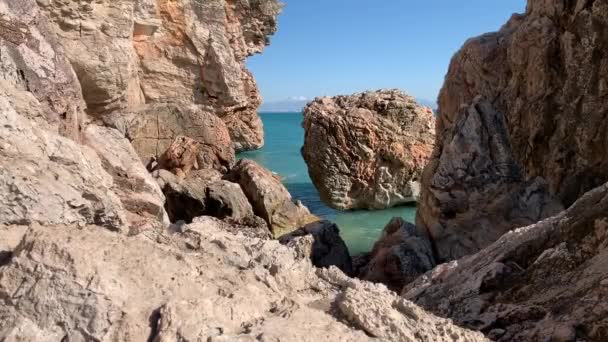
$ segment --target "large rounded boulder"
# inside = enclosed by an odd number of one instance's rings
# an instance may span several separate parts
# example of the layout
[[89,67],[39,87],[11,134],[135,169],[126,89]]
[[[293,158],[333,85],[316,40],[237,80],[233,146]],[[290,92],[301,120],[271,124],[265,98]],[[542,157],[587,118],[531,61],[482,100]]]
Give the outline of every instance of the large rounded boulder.
[[302,154],[307,164],[312,181],[318,190],[323,201],[334,208],[345,210],[354,209],[381,209],[416,202],[419,198],[421,173],[433,149],[435,122],[432,110],[417,104],[414,98],[396,90],[382,90],[374,92],[368,92],[347,96],[317,98],[306,106],[304,113],[305,142],[302,150]]

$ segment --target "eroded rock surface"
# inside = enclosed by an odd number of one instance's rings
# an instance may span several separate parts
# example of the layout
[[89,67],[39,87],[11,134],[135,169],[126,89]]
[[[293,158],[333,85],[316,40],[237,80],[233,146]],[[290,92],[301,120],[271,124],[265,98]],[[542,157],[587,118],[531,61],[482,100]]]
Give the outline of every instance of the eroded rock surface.
[[215,229],[212,225],[196,224],[185,226],[178,232],[156,241],[135,237],[127,237],[93,226],[78,228],[62,226],[50,227],[32,227],[16,249],[9,263],[0,269],[0,340],[22,339],[44,341],[96,339],[100,341],[253,340],[318,341],[322,339],[346,341],[394,340],[417,341],[485,341],[483,335],[456,327],[448,320],[429,315],[410,302],[395,295],[382,286],[350,279],[334,268],[326,270],[315,269],[307,259],[295,257],[296,252],[274,241],[253,239]]
[[432,111],[417,104],[413,98],[394,89],[330,98],[317,98],[304,109],[304,118],[305,140],[302,152],[314,184],[319,191],[323,201],[334,208],[343,209],[380,209],[418,201],[420,194],[420,182],[422,171],[433,149],[435,122]]
[[608,181],[608,161],[604,154],[608,148],[606,116],[608,112],[608,57],[604,52],[608,47],[606,26],[608,22],[608,4],[604,1],[557,1],[529,0],[525,15],[515,15],[499,32],[486,34],[468,41],[452,60],[439,100],[438,135],[437,146],[438,152],[448,143],[462,113],[459,109],[462,104],[471,104],[474,98],[480,95],[489,100],[498,112],[504,114],[513,157],[527,178],[542,177],[547,181],[550,191],[561,199],[565,206],[569,206],[585,192]]
[[[309,236],[313,238],[310,242],[310,246],[305,246],[308,250],[305,255],[311,258],[312,263],[317,267],[326,267],[334,266],[338,268],[348,275],[353,275],[353,269],[352,260],[348,248],[343,240],[340,236],[340,231],[337,225],[329,221],[317,221],[309,224],[290,233],[280,237],[278,241],[287,246],[299,244],[298,240]],[[302,246],[306,245],[305,242]]]
[[259,148],[263,143],[263,132],[257,109],[261,101],[259,92],[251,74],[244,66],[247,57],[260,52],[269,42],[268,36],[275,32],[280,5],[275,0],[251,1],[234,1],[216,0],[206,1],[184,0],[175,1],[155,0],[104,0],[93,3],[89,2],[47,0],[37,2],[54,24],[53,31],[65,49],[82,85],[84,97],[91,112],[100,116],[119,110],[132,109],[144,104],[174,102],[193,103],[207,106],[209,111],[222,117],[229,129],[236,150]]
[[535,224],[515,230],[506,234],[490,246],[471,256],[438,267],[404,289],[404,296],[443,317],[451,317],[459,324],[482,331],[497,341],[532,341],[543,340],[566,341],[602,341],[608,338],[607,306],[604,298],[608,293],[608,183],[587,193],[568,209],[560,214]]
[[228,180],[239,184],[252,205],[255,214],[265,220],[270,227],[275,237],[279,237],[307,224],[319,220],[316,216],[312,215],[306,207],[298,201],[294,201],[289,193],[278,177],[252,160],[243,159],[238,162],[228,175]]
[[393,218],[384,229],[381,236],[369,254],[364,256],[365,260],[362,268],[358,270],[358,277],[364,280],[381,283],[398,292],[406,285],[436,266],[433,248],[427,236],[418,232],[414,225],[399,218]]
[[563,209],[558,198],[551,195],[547,184],[540,177],[526,180],[523,172],[515,160],[509,139],[505,117],[494,109],[490,103],[479,97],[468,107],[462,107],[457,122],[454,123],[451,131],[445,131],[440,138],[442,142],[435,152],[435,157],[425,171],[423,198],[418,210],[416,222],[419,229],[431,238],[438,262],[453,260],[475,252],[493,242],[511,229],[532,224],[558,213]]

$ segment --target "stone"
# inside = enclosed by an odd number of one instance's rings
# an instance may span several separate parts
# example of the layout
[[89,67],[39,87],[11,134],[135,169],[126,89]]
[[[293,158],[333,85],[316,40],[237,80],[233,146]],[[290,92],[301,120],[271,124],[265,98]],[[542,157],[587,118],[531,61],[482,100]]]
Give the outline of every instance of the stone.
[[306,207],[298,201],[294,201],[289,193],[279,178],[274,175],[268,170],[251,160],[241,159],[237,163],[227,176],[228,180],[239,184],[247,197],[253,208],[254,214],[264,219],[272,230],[273,235],[277,238],[309,223],[314,222],[319,220],[316,216],[312,215]]
[[587,193],[565,211],[535,224],[519,228],[505,234],[497,241],[475,254],[438,267],[404,288],[402,294],[427,309],[443,317],[451,317],[458,325],[493,334],[500,328],[504,331],[499,335],[493,335],[497,341],[534,341],[538,340],[573,341],[577,340],[600,341],[606,338],[606,317],[608,306],[603,299],[607,289],[600,284],[608,276],[608,240],[605,232],[608,225],[608,183]]
[[[54,225],[61,224],[96,224],[112,230],[125,231],[128,223],[124,206],[119,197],[113,192],[114,180],[105,170],[100,159],[92,149],[78,144],[72,140],[41,128],[22,112],[30,107],[12,106],[16,98],[9,99],[0,96],[0,175],[0,224],[30,225],[34,223]],[[45,112],[44,106],[30,97],[31,93],[17,92],[18,97],[27,98],[33,112]]]
[[[275,32],[281,6],[276,0],[238,1],[212,0],[208,1],[182,0],[168,2],[159,0],[103,0],[95,2],[94,6],[89,2],[55,1],[39,1],[40,7],[52,21],[52,29],[65,49],[83,87],[82,91],[90,112],[99,118],[115,112],[130,111],[143,105],[173,102],[192,103],[206,106],[208,112],[218,114],[228,126],[234,147],[238,150],[260,148],[263,144],[263,130],[257,111],[261,101],[255,81],[245,66],[246,58],[262,51],[269,42],[268,36]],[[147,141],[148,148],[154,148],[153,141]]]
[[303,125],[305,132],[305,140],[302,153],[314,185],[319,191],[322,200],[331,207],[342,210],[355,209],[380,209],[417,202],[420,194],[420,182],[423,168],[431,154],[435,129],[435,121],[432,110],[417,104],[414,98],[396,90],[381,90],[345,96],[317,98],[305,107]]
[[211,217],[212,216],[222,219],[229,218],[234,222],[238,222],[254,216],[252,207],[241,188],[238,184],[223,180],[221,180],[210,184],[207,188],[207,211]]
[[348,275],[353,275],[353,269],[352,260],[347,246],[340,236],[340,231],[337,225],[329,221],[318,221],[306,225],[288,234],[279,237],[279,241],[285,245],[290,245],[295,247],[298,243],[293,240],[299,240],[307,236],[312,236],[313,240],[309,247],[307,255],[316,267],[327,268],[331,266],[335,266]]
[[323,270],[314,268],[307,258],[297,258],[294,251],[274,241],[256,239],[219,230],[212,225],[194,223],[160,240],[155,241],[116,234],[96,226],[78,228],[67,226],[45,227],[32,226],[15,251],[9,263],[0,268],[0,340],[74,341],[89,340],[112,341],[166,341],[189,340],[216,341],[255,340],[318,341],[322,339],[352,341],[415,340],[428,341],[487,341],[481,334],[457,327],[448,320],[431,315],[382,286],[351,279],[335,268]]
[[451,131],[444,131],[440,137],[442,143],[437,146],[432,159],[425,171],[423,179],[423,197],[417,212],[416,224],[419,230],[429,236],[436,250],[438,262],[446,262],[474,253],[490,244],[512,229],[532,224],[558,213],[563,209],[559,198],[551,194],[550,189],[545,180],[539,177],[526,179],[523,171],[515,159],[508,135],[508,127],[504,115],[494,109],[490,103],[478,96],[470,106],[463,106],[460,110],[460,114]]
[[0,267],[1,267],[8,263],[12,257],[13,250],[14,250],[22,239],[26,232],[28,228],[27,226],[11,225],[0,225]]
[[608,181],[608,161],[605,156],[608,145],[606,138],[608,105],[605,99],[608,94],[608,56],[598,52],[608,49],[605,26],[608,21],[608,5],[603,1],[577,1],[559,2],[539,0],[529,0],[525,14],[516,14],[498,31],[468,40],[452,60],[439,99],[439,113],[437,127],[437,151],[443,150],[443,144],[448,142],[462,114],[461,105],[471,104],[478,94],[489,100],[496,111],[504,115],[507,133],[514,159],[520,167],[526,179],[541,177],[546,180],[550,192],[558,197],[567,208],[584,193]]
[[185,178],[191,170],[198,170],[199,166],[197,158],[200,148],[200,143],[193,139],[183,136],[177,136],[164,153],[159,157],[155,164],[149,164],[148,168],[152,171],[163,169],[168,170],[175,174],[180,181]]
[[75,140],[79,140],[81,128],[86,120],[85,104],[81,94],[81,87],[64,50],[55,38],[47,20],[36,4],[35,0],[0,0],[0,78],[4,83],[0,95],[11,101],[13,106],[20,107],[19,100],[24,98],[20,95],[28,91],[37,101],[39,110],[33,112],[34,105],[25,103],[27,109],[18,111],[45,128]]
[[112,189],[120,199],[126,211],[132,233],[136,233],[148,230],[162,230],[170,223],[164,207],[165,198],[159,186],[147,171],[129,142],[121,133],[114,129],[90,124],[85,130],[83,134],[84,143],[96,151],[106,172],[112,176],[114,183]]
[[204,110],[201,106],[179,103],[161,103],[144,106],[131,112],[106,115],[104,121],[111,126],[119,129],[127,136],[142,159],[146,163],[152,158],[160,159],[162,154],[183,137],[190,139],[198,143],[196,160],[200,168],[212,168],[225,171],[235,163],[235,155],[228,129],[222,120],[211,112]]
[[363,266],[359,266],[358,277],[364,280],[385,284],[388,288],[398,292],[407,284],[434,268],[436,264],[431,243],[427,237],[417,231],[415,225],[396,217],[389,222],[384,229],[381,236],[374,246]]

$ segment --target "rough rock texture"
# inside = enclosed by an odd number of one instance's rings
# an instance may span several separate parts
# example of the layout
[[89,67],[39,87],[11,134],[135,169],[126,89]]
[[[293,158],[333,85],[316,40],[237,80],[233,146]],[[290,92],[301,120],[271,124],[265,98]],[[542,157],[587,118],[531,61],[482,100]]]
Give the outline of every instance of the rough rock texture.
[[39,102],[39,111],[19,111],[49,130],[54,130],[64,136],[78,140],[81,127],[86,117],[83,111],[85,106],[77,78],[63,50],[56,42],[51,33],[47,20],[41,13],[34,0],[0,0],[0,78],[4,82],[0,95],[18,107],[16,92],[30,92]]
[[244,159],[239,161],[227,176],[228,180],[239,184],[252,205],[255,214],[265,220],[270,227],[274,236],[279,237],[307,224],[318,220],[318,218],[310,213],[308,209],[299,201],[295,202],[279,178],[274,175],[268,170],[251,160]]
[[[29,93],[15,92],[16,97],[8,98],[0,97],[0,166],[0,224],[98,224],[114,230],[120,230],[127,226],[127,219],[123,205],[118,197],[112,190],[114,183],[113,179],[104,169],[101,161],[94,151],[71,140],[41,128],[33,121],[27,120],[27,112],[45,112],[41,105]],[[27,107],[13,106],[10,102],[20,102],[22,98],[28,99],[28,104],[33,106],[31,111]]]
[[439,97],[439,113],[437,150],[441,150],[462,114],[459,109],[462,104],[470,104],[476,96],[481,95],[490,100],[497,111],[504,114],[514,158],[528,179],[539,175],[548,181],[550,191],[560,198],[567,207],[585,192],[608,181],[608,159],[604,158],[608,146],[607,130],[608,100],[608,56],[605,52],[608,48],[607,28],[608,22],[608,2],[601,0],[553,1],[529,0],[525,15],[515,15],[500,31],[469,40],[453,59],[443,88]]
[[207,106],[209,112],[217,113],[227,123],[236,150],[257,148],[263,145],[263,134],[261,122],[257,114],[260,98],[255,82],[244,65],[246,57],[260,52],[269,42],[268,38],[276,29],[276,19],[281,7],[275,0],[249,1],[211,0],[207,1],[187,0],[170,1],[164,0],[103,0],[92,2],[45,0],[38,3],[53,22],[53,29],[65,49],[83,87],[83,93],[89,109],[93,114],[102,115],[116,110],[131,109],[143,104],[174,102],[194,103]]
[[178,137],[184,136],[193,139],[199,143],[198,163],[201,168],[215,168],[219,170],[227,170],[234,164],[235,156],[229,131],[223,121],[211,112],[204,110],[201,106],[181,104],[153,104],[138,108],[132,112],[125,114],[120,113],[109,115],[103,121],[121,130],[131,141],[143,161],[147,163],[152,158],[160,158],[162,154],[166,152]]
[[605,299],[608,293],[608,183],[587,193],[568,209],[560,214],[533,225],[517,229],[506,234],[492,245],[474,255],[438,267],[407,287],[402,294],[443,317],[450,317],[460,324],[485,332],[493,339],[500,341],[602,341],[608,340],[608,306]]
[[276,242],[248,238],[215,229],[212,225],[192,224],[156,242],[138,237],[127,237],[93,226],[78,228],[61,226],[44,228],[32,227],[16,249],[9,263],[0,268],[0,340],[73,341],[87,340],[110,341],[252,341],[256,340],[311,341],[329,340],[338,341],[486,341],[482,335],[456,327],[448,320],[429,315],[410,302],[393,294],[382,286],[350,279],[334,268],[326,270],[315,269],[307,259],[293,257],[297,252]]
[[381,283],[398,292],[406,285],[436,266],[432,246],[427,237],[419,233],[414,225],[399,218],[393,218],[384,229],[380,238],[375,244],[370,254],[366,256],[365,265],[358,272],[358,277],[364,280]]
[[302,150],[302,154],[307,164],[312,180],[324,202],[337,209],[355,209],[359,208],[380,209],[418,201],[420,193],[420,180],[422,171],[432,151],[435,126],[432,110],[417,104],[413,98],[397,90],[384,90],[332,98],[317,98],[306,106],[304,113],[305,142]]
[[506,232],[514,228],[529,225],[558,213],[563,209],[559,200],[550,194],[548,186],[540,177],[527,180],[513,156],[504,116],[492,108],[491,104],[479,97],[468,107],[462,107],[457,120],[450,131],[444,131],[440,138],[442,142],[435,152],[435,157],[425,172],[423,198],[418,210],[417,219],[417,227],[431,238],[438,262],[448,261],[473,253],[495,241]]
[[337,225],[329,221],[319,221],[308,224],[299,229],[280,237],[279,241],[283,244],[288,246],[297,244],[296,240],[302,239],[302,237],[311,236],[313,238],[306,254],[311,260],[314,266],[327,268],[334,265],[348,275],[353,275],[353,267],[351,257],[347,246],[340,236],[340,231]]

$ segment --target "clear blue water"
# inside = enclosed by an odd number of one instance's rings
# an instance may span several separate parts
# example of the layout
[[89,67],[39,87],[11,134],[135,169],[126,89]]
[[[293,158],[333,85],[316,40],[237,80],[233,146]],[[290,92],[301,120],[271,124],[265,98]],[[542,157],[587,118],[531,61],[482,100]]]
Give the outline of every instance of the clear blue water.
[[240,153],[237,157],[252,159],[283,177],[284,183],[294,198],[301,201],[317,216],[335,222],[340,228],[342,236],[350,250],[351,254],[355,254],[369,251],[379,236],[382,230],[392,217],[400,216],[409,221],[414,223],[416,207],[401,207],[375,211],[350,211],[344,212],[335,210],[322,203],[316,190],[309,177],[306,165],[300,153],[304,137],[304,131],[301,125],[302,119],[302,113],[261,113],[265,134],[265,147],[256,151]]

